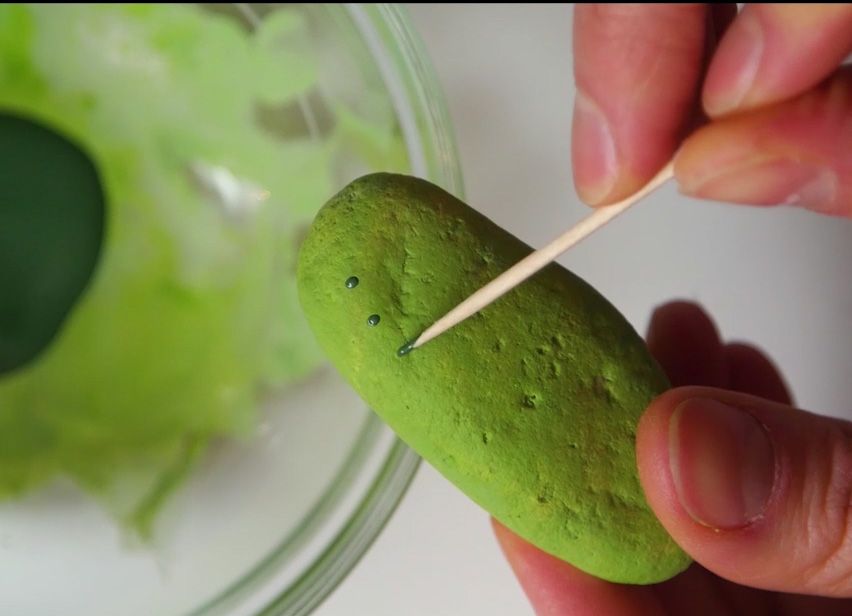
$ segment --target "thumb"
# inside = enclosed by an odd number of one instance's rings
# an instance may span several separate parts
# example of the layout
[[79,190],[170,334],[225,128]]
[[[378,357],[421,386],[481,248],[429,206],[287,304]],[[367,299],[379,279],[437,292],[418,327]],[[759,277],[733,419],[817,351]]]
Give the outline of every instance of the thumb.
[[637,458],[642,484],[651,507],[673,538],[700,564],[720,576],[740,584],[772,590],[831,596],[852,596],[852,423],[824,417],[747,395],[709,388],[686,387],[669,391],[653,402],[640,422],[637,437]]

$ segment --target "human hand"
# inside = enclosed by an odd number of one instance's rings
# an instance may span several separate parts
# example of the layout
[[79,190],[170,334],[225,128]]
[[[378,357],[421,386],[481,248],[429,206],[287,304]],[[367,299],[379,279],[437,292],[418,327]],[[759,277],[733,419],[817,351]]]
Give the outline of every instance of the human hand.
[[[637,465],[648,502],[669,533],[697,561],[687,571],[662,584],[647,586],[618,585],[597,579],[534,548],[495,522],[497,537],[538,614],[545,615],[770,614],[846,614],[852,612],[852,584],[852,423],[795,410],[779,373],[762,353],[746,345],[722,343],[710,319],[695,305],[674,303],[657,310],[652,319],[647,343],[676,388],[656,399],[640,421],[637,437]],[[799,205],[830,214],[852,216],[852,67],[839,66],[852,49],[852,5],[750,5],[737,17],[735,5],[580,5],[574,12],[576,98],[573,135],[574,178],[579,194],[591,206],[614,202],[638,190],[678,150],[674,171],[682,192],[699,197],[741,203]]]
[[641,420],[637,436],[637,458],[640,477],[648,502],[667,531],[697,561],[681,574],[661,584],[645,586],[620,585],[600,580],[536,549],[495,522],[495,531],[505,554],[539,616],[629,616],[742,614],[752,616],[775,614],[832,616],[852,613],[852,601],[828,597],[852,597],[852,423],[792,409],[790,394],[775,367],[761,352],[747,345],[722,343],[710,318],[694,304],[675,302],[658,309],[652,317],[646,343],[676,387],[653,402]]
[[[577,5],[574,18],[574,55],[577,90],[574,114],[572,154],[575,184],[582,199],[593,206],[614,202],[635,192],[680,148],[675,163],[675,175],[682,193],[714,200],[766,205],[783,204],[799,205],[828,214],[852,216],[852,66],[840,66],[852,49],[852,4],[747,5],[738,16],[735,5],[589,5]],[[701,127],[680,145],[684,136],[701,123]]]

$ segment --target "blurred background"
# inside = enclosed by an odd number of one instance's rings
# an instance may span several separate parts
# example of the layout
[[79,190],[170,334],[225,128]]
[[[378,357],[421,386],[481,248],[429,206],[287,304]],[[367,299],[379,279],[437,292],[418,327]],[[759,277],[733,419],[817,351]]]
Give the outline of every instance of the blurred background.
[[[750,341],[768,351],[786,375],[799,407],[852,419],[852,222],[782,208],[769,211],[689,200],[668,187],[563,257],[560,262],[588,280],[623,311],[641,333],[654,306],[675,297],[701,302],[715,317],[724,338]],[[572,8],[566,5],[418,5],[408,6],[415,29],[420,33],[443,87],[457,135],[468,202],[531,245],[539,246],[587,213],[573,191],[570,166],[571,111],[573,100],[571,32]],[[321,616],[384,615],[515,615],[532,613],[493,539],[487,516],[425,463],[393,518],[360,564],[318,611]]]

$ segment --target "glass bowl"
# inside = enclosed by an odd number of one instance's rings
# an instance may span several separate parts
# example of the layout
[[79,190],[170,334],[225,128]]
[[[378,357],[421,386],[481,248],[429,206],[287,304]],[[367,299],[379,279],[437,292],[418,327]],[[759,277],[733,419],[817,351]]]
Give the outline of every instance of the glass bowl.
[[[327,596],[359,560],[389,518],[417,469],[418,459],[365,406],[328,365],[319,365],[301,378],[262,397],[256,417],[243,437],[216,439],[158,512],[150,537],[144,540],[117,521],[115,515],[72,482],[60,477],[18,497],[0,502],[0,613],[75,616],[308,614]],[[194,10],[236,23],[247,37],[262,36],[270,20],[287,42],[281,52],[297,74],[305,66],[316,73],[284,107],[260,100],[256,119],[269,133],[313,145],[329,179],[325,198],[357,176],[370,171],[397,170],[424,177],[461,196],[462,188],[457,156],[441,93],[426,57],[402,10],[389,5],[195,5]],[[116,57],[125,62],[134,49],[133,31],[108,23]],[[260,89],[274,98],[292,75],[267,64]],[[226,168],[195,179],[202,189],[228,192]],[[235,75],[223,70],[217,87],[227,88]],[[104,32],[93,31],[84,41],[100,42]],[[114,88],[157,87],[153,84],[118,84]],[[311,215],[322,203],[317,198],[302,215]],[[87,4],[76,11],[99,11]],[[292,268],[278,274],[293,279]],[[222,198],[225,209],[235,204]]]

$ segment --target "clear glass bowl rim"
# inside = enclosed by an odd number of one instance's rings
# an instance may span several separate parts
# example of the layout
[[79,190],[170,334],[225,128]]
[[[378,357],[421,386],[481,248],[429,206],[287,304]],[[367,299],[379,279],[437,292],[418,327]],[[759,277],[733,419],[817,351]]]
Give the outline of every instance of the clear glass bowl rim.
[[[371,52],[397,108],[412,165],[411,173],[428,179],[463,199],[464,193],[459,158],[447,107],[438,81],[422,43],[411,25],[405,8],[397,4],[346,4],[342,7]],[[257,612],[257,616],[304,616],[313,612],[349,574],[379,535],[398,505],[415,475],[421,458],[396,438],[363,497],[322,552],[296,580],[281,590]],[[213,616],[228,613],[234,599],[249,596],[254,585],[280,563],[280,553],[291,546],[281,545],[241,579],[195,611],[189,616]],[[340,476],[313,511],[321,517],[332,505],[336,491],[343,489],[346,479]],[[383,429],[379,419],[372,414],[363,427],[359,443],[375,443],[366,437]],[[354,463],[367,454],[357,445],[347,461]],[[355,468],[353,463],[344,467]]]

